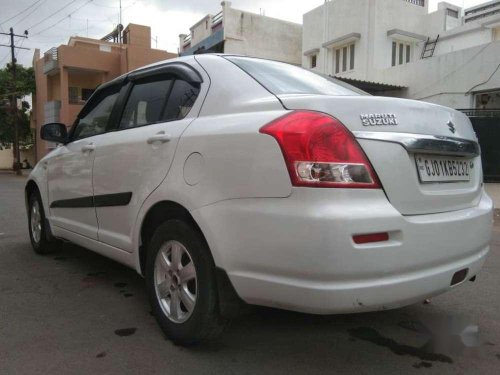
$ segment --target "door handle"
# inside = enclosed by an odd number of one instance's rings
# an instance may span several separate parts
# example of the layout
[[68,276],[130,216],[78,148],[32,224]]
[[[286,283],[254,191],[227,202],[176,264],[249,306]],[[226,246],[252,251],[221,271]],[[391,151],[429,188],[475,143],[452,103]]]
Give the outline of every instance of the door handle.
[[163,131],[162,131],[152,136],[147,139],[147,143],[150,144],[157,143],[155,142],[165,143],[170,141],[171,140],[171,136]]
[[83,153],[87,152],[91,152],[95,150],[95,145],[93,143],[89,143],[89,144],[82,146],[81,152],[82,151]]

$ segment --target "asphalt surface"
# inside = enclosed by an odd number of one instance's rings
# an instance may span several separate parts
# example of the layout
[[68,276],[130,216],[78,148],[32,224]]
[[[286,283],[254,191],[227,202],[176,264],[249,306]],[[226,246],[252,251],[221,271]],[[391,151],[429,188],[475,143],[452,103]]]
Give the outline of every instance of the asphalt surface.
[[430,304],[421,304],[385,312],[321,317],[261,308],[256,308],[236,319],[222,337],[216,342],[188,349],[176,346],[164,337],[150,313],[143,280],[135,272],[94,253],[72,245],[66,245],[59,253],[48,256],[38,256],[32,252],[28,237],[23,198],[24,178],[0,172],[0,374],[140,374],[201,373],[205,374],[318,373],[393,374],[397,373],[460,374],[473,373],[500,374],[500,221],[495,224],[492,250],[486,265],[475,283],[468,282],[448,293],[433,299]]

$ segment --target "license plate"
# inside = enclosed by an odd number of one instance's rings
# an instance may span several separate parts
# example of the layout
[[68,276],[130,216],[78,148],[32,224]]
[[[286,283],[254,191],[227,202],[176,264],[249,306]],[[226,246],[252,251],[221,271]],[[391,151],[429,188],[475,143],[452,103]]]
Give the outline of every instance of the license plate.
[[415,155],[415,158],[418,172],[421,182],[445,182],[466,181],[470,181],[471,160],[462,158],[441,156]]

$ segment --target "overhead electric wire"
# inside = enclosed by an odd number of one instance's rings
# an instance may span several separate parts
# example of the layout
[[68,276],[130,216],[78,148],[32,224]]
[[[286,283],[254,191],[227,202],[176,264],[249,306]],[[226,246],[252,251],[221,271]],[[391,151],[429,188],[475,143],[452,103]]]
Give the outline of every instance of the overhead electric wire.
[[[93,5],[95,6],[107,8],[118,9],[121,7],[119,6],[114,6],[104,5],[97,3],[94,2]],[[124,6],[122,9],[125,9],[134,5],[138,1],[134,1],[132,4]]]
[[27,28],[27,30],[30,30],[41,24],[60,12],[77,1],[78,0],[72,0],[55,12],[36,23]]
[[41,1],[43,0],[36,0],[36,1],[21,11],[12,16],[4,21],[1,22],[0,25],[2,25],[17,17],[18,16],[28,10],[35,5]]
[[500,68],[500,64],[498,64],[496,68],[491,74],[487,80],[475,85],[466,92],[465,95],[469,95],[474,89],[485,84],[489,82]]
[[43,5],[47,0],[43,0],[40,4],[31,10],[32,11],[22,17],[21,19],[17,20],[15,24],[12,26],[15,26],[19,24],[21,22],[27,18]]
[[67,18],[71,16],[71,15],[79,10],[94,0],[89,0],[87,1],[79,7],[54,23],[47,27],[33,34],[31,34],[31,38],[32,37],[36,36],[50,29],[58,24]]
[[[19,53],[21,50],[20,48],[18,49],[16,48],[14,52],[14,56],[16,59],[17,61],[17,57]],[[20,38],[21,40],[19,47],[20,47],[22,48],[25,40],[27,39],[25,38]]]

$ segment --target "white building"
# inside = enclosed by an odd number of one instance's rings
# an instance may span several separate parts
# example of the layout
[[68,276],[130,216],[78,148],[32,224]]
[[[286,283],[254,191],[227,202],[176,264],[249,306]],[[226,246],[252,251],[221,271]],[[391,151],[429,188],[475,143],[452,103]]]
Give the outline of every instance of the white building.
[[404,97],[432,102],[456,108],[500,108],[500,0],[491,1],[472,8],[465,9],[443,2],[439,3],[437,11],[429,13],[427,0],[331,0],[303,15],[302,66],[332,75],[373,93],[384,95]]
[[180,34],[180,40],[179,55],[188,55],[200,53],[214,52],[240,54],[282,61],[298,65],[302,63],[302,26],[298,24],[231,8],[231,2],[225,1],[221,3],[222,11],[215,15],[207,15],[190,28],[190,35]]

